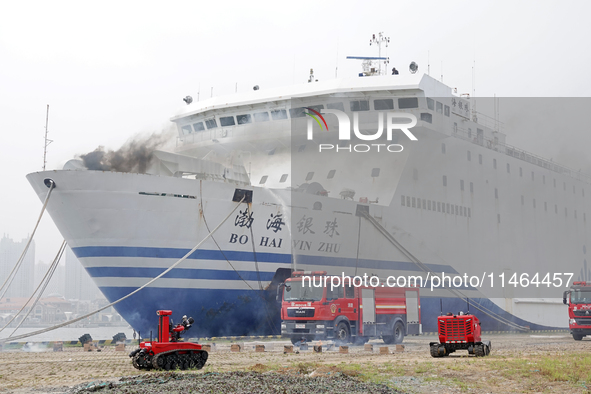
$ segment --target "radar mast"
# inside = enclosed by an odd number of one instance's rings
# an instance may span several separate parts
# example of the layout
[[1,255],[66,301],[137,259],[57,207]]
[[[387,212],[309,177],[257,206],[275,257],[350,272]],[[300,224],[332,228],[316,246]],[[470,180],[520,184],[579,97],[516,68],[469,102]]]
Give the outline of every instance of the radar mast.
[[382,31],[376,36],[374,33],[369,43],[370,45],[377,45],[378,49],[378,57],[348,56],[347,59],[362,60],[362,66],[363,72],[358,75],[360,76],[373,76],[386,75],[387,71],[387,64],[389,64],[389,58],[381,55],[383,45],[387,48],[390,41],[390,37],[386,37]]

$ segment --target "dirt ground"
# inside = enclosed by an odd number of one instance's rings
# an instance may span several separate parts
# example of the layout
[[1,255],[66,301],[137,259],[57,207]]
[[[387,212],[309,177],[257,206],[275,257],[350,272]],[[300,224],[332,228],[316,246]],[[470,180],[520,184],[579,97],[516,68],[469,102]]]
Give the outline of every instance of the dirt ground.
[[[463,392],[486,393],[591,393],[591,338],[576,342],[566,334],[531,335],[499,334],[482,337],[492,342],[492,355],[482,358],[468,356],[465,350],[444,358],[431,358],[428,343],[436,340],[434,336],[407,337],[404,341],[405,351],[396,353],[396,346],[389,346],[389,354],[379,354],[379,348],[385,346],[381,341],[370,341],[374,346],[373,352],[365,351],[363,346],[350,346],[348,355],[339,353],[338,348],[327,349],[328,343],[323,343],[323,353],[314,353],[312,349],[285,355],[282,348],[290,342],[243,342],[243,351],[239,353],[230,352],[230,342],[220,342],[213,345],[206,365],[202,370],[181,372],[203,374],[236,371],[248,371],[306,376],[327,376],[340,373],[368,382],[381,383],[405,393],[450,393]],[[17,350],[0,352],[0,392],[22,393],[27,392],[72,392],[72,387],[84,383],[91,386],[95,381],[115,381],[124,376],[144,374],[132,367],[128,353],[136,347],[128,346],[124,352],[116,352],[114,347],[108,345],[100,352],[83,352],[81,347],[65,348],[63,352],[44,351],[28,352]],[[263,354],[254,351],[255,344],[265,344],[266,350]]]

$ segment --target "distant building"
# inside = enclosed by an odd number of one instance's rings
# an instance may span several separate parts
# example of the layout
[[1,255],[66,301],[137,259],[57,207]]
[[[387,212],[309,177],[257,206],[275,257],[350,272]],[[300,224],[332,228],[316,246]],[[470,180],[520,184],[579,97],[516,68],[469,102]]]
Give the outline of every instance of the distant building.
[[[35,244],[33,240],[24,258],[14,280],[6,293],[5,297],[29,297],[34,289],[35,251]],[[19,242],[15,242],[5,234],[0,240],[0,286],[8,276],[17,262],[25,247],[28,239],[24,239]]]
[[[24,327],[29,327],[39,325],[46,326],[74,319],[94,311],[108,304],[106,299],[96,299],[92,301],[66,300],[64,297],[51,295],[46,297],[42,297],[30,312],[34,299],[29,302],[29,297],[11,297],[0,299],[0,324],[3,326],[14,318],[17,313],[21,311],[20,315],[11,323],[10,327],[16,327],[25,316],[27,316]],[[85,319],[81,320],[78,324],[82,325],[95,324],[105,326],[127,324],[112,306],[100,312],[95,313]]]
[[69,246],[66,251],[65,274],[65,295],[66,299],[71,299],[91,301],[97,298],[104,298],[102,294],[87,272],[72,251]]
[[[59,264],[52,276],[50,281],[42,295],[46,297],[51,295],[58,296],[65,296],[65,266]],[[34,284],[36,288],[44,277],[48,270],[51,265],[39,261],[35,266],[35,277]]]
[[[54,323],[66,321],[68,314],[72,315],[73,305],[62,297],[45,297],[40,299],[35,306],[34,310],[29,313],[30,308],[34,300],[27,304],[19,316],[11,326],[15,326],[23,317],[28,315],[26,322],[36,324],[41,323],[45,324],[50,323]],[[0,300],[0,322],[7,322],[29,301],[29,297],[9,297]]]

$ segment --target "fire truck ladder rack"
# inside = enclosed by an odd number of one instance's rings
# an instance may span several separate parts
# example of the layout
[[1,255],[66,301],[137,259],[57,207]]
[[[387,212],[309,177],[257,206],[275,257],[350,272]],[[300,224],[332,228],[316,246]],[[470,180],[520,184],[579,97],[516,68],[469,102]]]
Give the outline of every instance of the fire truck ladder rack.
[[[421,268],[425,273],[429,273],[432,275],[437,276],[437,274],[430,269],[403,246],[372,216],[365,210],[359,210],[359,214],[370,222],[377,230],[407,258]],[[478,310],[501,323],[520,331],[529,331],[526,327],[514,323],[479,304],[472,301],[472,305]],[[461,292],[452,288],[447,288],[454,296],[467,301],[468,297]]]

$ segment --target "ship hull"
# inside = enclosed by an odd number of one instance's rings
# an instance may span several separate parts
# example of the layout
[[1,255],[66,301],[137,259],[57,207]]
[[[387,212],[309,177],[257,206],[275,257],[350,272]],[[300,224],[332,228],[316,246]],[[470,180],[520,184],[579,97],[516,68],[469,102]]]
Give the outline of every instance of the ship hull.
[[[307,212],[305,204],[312,206],[318,197],[298,196],[298,202],[292,202],[289,192],[252,188],[252,203],[233,201],[237,187],[231,184],[137,174],[89,171],[49,171],[27,175],[41,201],[48,191],[43,180],[50,178],[56,183],[47,208],[58,228],[80,261],[108,300],[113,302],[127,295],[161,273],[185,255],[236,208],[230,218],[185,261],[151,285],[113,306],[128,322],[141,333],[155,332],[155,312],[160,309],[172,309],[175,321],[185,314],[193,316],[197,323],[191,335],[198,337],[245,335],[270,335],[279,333],[279,309],[275,299],[276,286],[294,269],[326,270],[330,273],[352,275],[374,274],[380,276],[421,273],[422,269],[402,255],[384,247],[372,247],[372,242],[384,244],[376,230],[362,221],[355,213],[359,204],[337,199],[323,199],[332,209],[315,213],[317,221],[325,223],[339,211],[340,234],[303,234],[295,221]],[[435,318],[440,312],[440,298],[446,311],[458,312],[467,310],[465,302],[447,291],[421,292],[421,303],[424,331],[436,331]],[[478,313],[489,331],[509,328],[498,316],[531,328],[546,329],[553,325],[530,321],[508,313],[476,290],[466,289],[463,294],[493,313],[496,317]],[[434,272],[459,273],[454,266],[435,261],[426,265]],[[362,236],[373,252],[360,252],[358,243]],[[280,217],[279,225],[270,219]],[[330,241],[335,245],[328,250]]]

